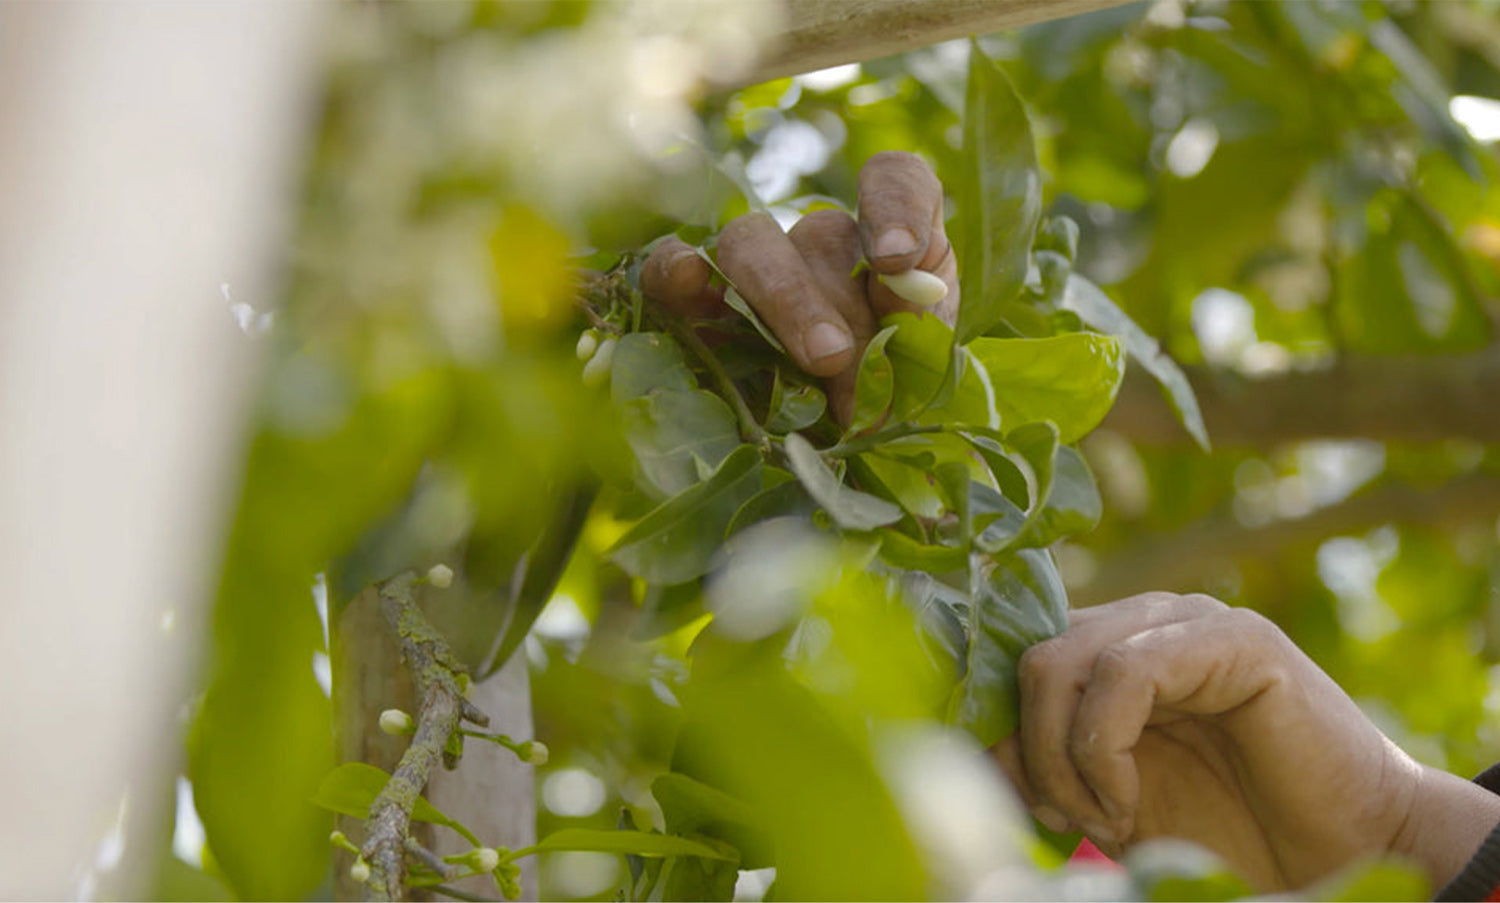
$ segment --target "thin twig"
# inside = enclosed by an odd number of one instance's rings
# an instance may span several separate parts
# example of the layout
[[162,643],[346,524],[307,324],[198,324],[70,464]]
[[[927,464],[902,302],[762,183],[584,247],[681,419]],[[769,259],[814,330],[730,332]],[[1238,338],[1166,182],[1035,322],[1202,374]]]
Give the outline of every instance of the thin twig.
[[445,880],[452,880],[460,876],[461,871],[458,867],[446,862],[438,855],[420,844],[415,838],[407,837],[404,845],[406,850],[434,871]]
[[416,688],[419,702],[415,734],[388,783],[370,807],[369,832],[362,851],[372,870],[367,885],[373,899],[384,901],[405,899],[406,889],[405,855],[412,809],[464,715],[463,693],[457,676],[465,671],[440,634],[426,620],[417,607],[414,590],[416,575],[406,571],[378,585],[381,612],[397,636],[404,662]]
[[469,903],[503,903],[499,899],[469,893],[448,885],[439,884],[426,888],[430,891],[442,894]]

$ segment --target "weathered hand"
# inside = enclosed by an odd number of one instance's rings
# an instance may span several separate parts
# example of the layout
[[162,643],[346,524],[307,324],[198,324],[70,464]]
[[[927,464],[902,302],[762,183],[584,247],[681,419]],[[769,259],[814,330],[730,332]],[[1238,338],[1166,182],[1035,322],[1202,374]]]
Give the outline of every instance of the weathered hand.
[[[844,424],[852,414],[854,385],[859,357],[882,316],[901,310],[931,310],[951,324],[958,310],[957,264],[943,226],[942,185],[921,158],[902,152],[883,152],[866,161],[859,178],[858,221],[842,211],[825,210],[806,215],[785,234],[770,215],[749,213],[730,222],[718,238],[718,265],[806,373],[823,378],[833,413]],[[711,285],[709,266],[687,245],[672,238],[658,246],[642,268],[642,290],[685,316],[712,318],[726,313],[722,288]],[[902,300],[868,272],[850,276],[861,257],[868,260],[875,275],[900,273],[916,268],[937,274],[948,284],[948,294],[933,308],[918,308]]]
[[1209,597],[1151,593],[1075,613],[1068,632],[1033,647],[1020,660],[1021,718],[1018,734],[995,748],[995,755],[1033,813],[1051,828],[1080,828],[1109,853],[1156,836],[1193,839],[1220,854],[1264,890],[1300,887],[1361,856],[1394,851],[1416,856],[1440,882],[1449,878],[1484,835],[1462,835],[1446,861],[1436,861],[1425,840],[1412,838],[1413,817],[1458,779],[1419,767],[1378,731],[1345,693],[1270,622],[1249,610],[1230,608]]

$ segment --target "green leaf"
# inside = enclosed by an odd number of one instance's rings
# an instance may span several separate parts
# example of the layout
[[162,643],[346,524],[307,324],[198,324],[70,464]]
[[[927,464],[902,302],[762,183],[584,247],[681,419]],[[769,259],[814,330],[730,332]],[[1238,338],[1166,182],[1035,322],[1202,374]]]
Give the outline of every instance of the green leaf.
[[661,808],[667,831],[679,835],[701,834],[729,843],[741,852],[741,868],[758,868],[774,864],[774,843],[772,838],[759,828],[753,811],[747,804],[716,788],[683,774],[670,772],[658,776],[651,785],[652,794]]
[[967,667],[966,662],[969,602],[967,596],[921,569],[913,569],[904,574],[901,581],[903,603],[914,613],[930,656],[956,678],[961,679]]
[[759,451],[752,446],[742,445],[734,450],[705,482],[690,487],[650,512],[621,536],[607,554],[629,574],[657,584],[678,584],[705,574],[713,555],[723,541],[728,524],[735,513],[759,488],[762,462]]
[[655,389],[692,390],[699,386],[688,368],[681,348],[671,337],[662,333],[638,332],[625,335],[618,339],[611,359],[610,386],[612,400],[618,404],[647,395]]
[[1033,494],[1027,476],[1013,460],[1005,445],[1003,436],[996,431],[984,430],[968,430],[959,434],[986,463],[1000,492],[1017,507],[1024,509],[1030,506],[1030,500]]
[[648,641],[666,635],[701,616],[703,612],[701,587],[699,581],[694,580],[683,583],[665,586],[654,584],[648,585],[641,603],[641,613],[631,631],[631,638],[639,642]]
[[[520,645],[549,600],[573,553],[598,490],[598,484],[591,481],[562,493],[553,510],[548,513],[542,533],[534,544],[525,551],[524,565],[518,562],[521,580],[511,597],[512,603],[504,633],[488,658],[475,672],[480,680],[501,669]],[[477,549],[478,531],[471,532],[468,552],[471,557]]]
[[849,463],[861,485],[895,500],[904,510],[917,517],[939,518],[945,510],[944,499],[931,479],[931,473],[936,464],[935,458],[929,453],[922,456],[899,456],[887,454],[867,453],[851,459]]
[[[755,523],[775,517],[788,516],[810,517],[818,506],[794,477],[787,473],[788,482],[780,482],[768,489],[764,489],[746,501],[734,515],[726,530],[726,537],[734,534]],[[766,466],[765,471],[786,472]]]
[[1107,295],[1091,281],[1075,274],[1069,277],[1061,302],[1064,309],[1073,311],[1090,327],[1121,339],[1129,356],[1143,367],[1161,386],[1168,400],[1186,429],[1204,451],[1210,450],[1210,442],[1194,392],[1186,376],[1176,363],[1161,350],[1159,343],[1139,326]]
[[653,857],[692,856],[718,860],[733,860],[733,855],[703,842],[677,836],[626,830],[613,831],[576,828],[567,828],[555,832],[540,840],[533,850],[543,852],[566,851],[589,851]]
[[996,553],[1014,544],[1020,536],[1027,523],[1026,513],[1002,493],[980,482],[971,481],[969,486],[970,498],[969,505],[972,512],[974,527],[978,532],[974,539],[975,545],[983,552]]
[[716,788],[683,774],[669,772],[658,776],[651,785],[652,793],[661,807],[667,828],[673,832],[686,833],[702,830],[703,826],[725,821],[746,825],[755,824],[753,812],[745,803]]
[[739,443],[739,428],[733,412],[723,400],[708,391],[658,388],[643,396],[627,400],[620,405],[626,438],[647,481],[662,495],[674,495],[699,482],[698,462],[716,468]]
[[896,324],[882,328],[870,341],[861,358],[857,373],[854,411],[847,433],[853,434],[875,426],[891,407],[895,384],[894,368],[884,349],[886,344],[897,330]]
[[954,690],[949,718],[972,733],[986,747],[1010,735],[1016,727],[1018,699],[1016,683],[1018,660],[1029,646],[1063,632],[1067,625],[1067,603],[1064,588],[1049,553],[1043,549],[1026,549],[989,566],[976,568],[971,592],[970,635],[965,678]]
[[1083,457],[1074,449],[1068,446],[1058,446],[1052,468],[1052,483],[1044,504],[1028,521],[1024,534],[1019,540],[1020,545],[1047,546],[1065,536],[1085,533],[1096,527],[1102,515],[1102,503],[1097,486]]
[[688,772],[711,774],[713,783],[739,799],[752,800],[759,822],[775,832],[778,899],[918,899],[930,888],[921,859],[890,793],[876,769],[866,725],[850,709],[847,698],[814,693],[790,674],[779,653],[742,659],[738,665],[704,677],[695,663],[694,678],[681,694],[685,719],[675,755]]
[[974,526],[970,488],[971,478],[968,463],[963,461],[946,461],[937,465],[933,472],[933,476],[946,495],[949,509],[957,518],[959,546],[967,551],[972,542]]
[[[738,313],[752,325],[756,331],[774,350],[783,355],[787,354],[786,349],[773,333],[760,318],[731,282],[727,287],[724,296],[725,303]],[[714,265],[715,271],[721,273]]]
[[653,899],[704,901],[730,901],[734,899],[734,892],[741,864],[737,859],[720,860],[695,857],[680,857],[666,860],[661,867],[659,896]]
[[898,313],[881,319],[884,327],[896,327],[896,332],[887,340],[884,349],[893,369],[894,383],[891,407],[891,420],[896,421],[908,420],[923,411],[940,396],[953,365],[953,333],[939,318],[931,314]]
[[765,425],[767,430],[779,433],[800,430],[817,422],[823,416],[828,403],[823,392],[814,385],[804,382],[787,385],[782,376],[782,369],[778,367],[775,371],[773,389],[769,405],[769,414]]
[[1030,422],[1050,421],[1056,424],[1063,442],[1074,442],[1098,425],[1112,404],[1124,373],[1124,358],[1120,344],[1115,338],[1088,333],[1074,333],[1045,338],[977,338],[967,346],[986,369],[992,382],[1002,426],[1008,430]]
[[885,529],[878,532],[881,539],[880,555],[881,559],[896,567],[912,571],[924,571],[930,573],[949,573],[962,570],[967,565],[968,555],[963,549],[948,546],[924,544],[894,529]]
[[1030,250],[1041,211],[1042,189],[1034,141],[1025,107],[995,60],[988,56],[977,41],[971,41],[963,127],[964,164],[955,195],[960,199],[959,221],[962,301],[955,332],[958,343],[966,343],[997,324],[1025,281]]
[[1449,101],[1452,93],[1430,61],[1395,22],[1387,17],[1370,23],[1367,34],[1371,45],[1388,58],[1400,75],[1391,88],[1391,93],[1413,121],[1433,143],[1444,148],[1472,179],[1479,182],[1484,178],[1474,139],[1452,116],[1449,109]]
[[[380,768],[361,762],[346,762],[333,769],[322,781],[312,799],[315,804],[333,812],[360,819],[368,819],[370,807],[392,777]],[[423,797],[418,796],[413,806],[411,817],[415,820],[449,827],[477,846],[482,844],[467,827],[443,813]]]
[[785,440],[785,449],[792,470],[811,496],[843,528],[853,530],[871,530],[900,520],[903,515],[899,507],[882,499],[845,487],[829,468],[811,444],[798,433],[789,433]]
[[1051,422],[1030,423],[1011,431],[1005,438],[1006,456],[1027,477],[1028,505],[1020,536],[1025,536],[1040,519],[1052,492],[1056,460],[1060,443],[1056,428]]

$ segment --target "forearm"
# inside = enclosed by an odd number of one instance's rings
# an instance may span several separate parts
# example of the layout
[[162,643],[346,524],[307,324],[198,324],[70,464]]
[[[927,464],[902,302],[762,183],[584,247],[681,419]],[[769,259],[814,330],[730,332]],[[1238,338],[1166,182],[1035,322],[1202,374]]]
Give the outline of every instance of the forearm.
[[1409,858],[1426,870],[1435,888],[1441,888],[1459,873],[1500,821],[1500,797],[1479,785],[1434,768],[1424,768],[1411,809],[1390,851]]

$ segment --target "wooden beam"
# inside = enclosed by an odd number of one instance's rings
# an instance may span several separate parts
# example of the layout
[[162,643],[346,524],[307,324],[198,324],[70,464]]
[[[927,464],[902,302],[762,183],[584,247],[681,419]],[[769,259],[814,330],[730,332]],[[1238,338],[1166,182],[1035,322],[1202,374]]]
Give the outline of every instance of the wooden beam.
[[1127,0],[785,0],[785,28],[771,43],[761,62],[744,82],[749,83],[895,54],[967,35],[991,33],[1124,4]]

